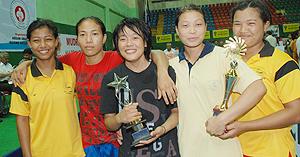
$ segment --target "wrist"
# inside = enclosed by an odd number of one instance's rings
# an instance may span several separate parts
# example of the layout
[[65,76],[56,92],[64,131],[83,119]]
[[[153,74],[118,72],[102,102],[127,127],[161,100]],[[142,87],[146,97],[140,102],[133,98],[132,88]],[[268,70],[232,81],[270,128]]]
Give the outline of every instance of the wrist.
[[161,125],[160,127],[161,127],[163,131],[162,135],[164,135],[165,134],[167,130],[166,130],[165,126]]
[[115,119],[118,124],[122,124],[122,123],[121,119],[119,115],[121,113],[117,113],[119,114],[116,114]]

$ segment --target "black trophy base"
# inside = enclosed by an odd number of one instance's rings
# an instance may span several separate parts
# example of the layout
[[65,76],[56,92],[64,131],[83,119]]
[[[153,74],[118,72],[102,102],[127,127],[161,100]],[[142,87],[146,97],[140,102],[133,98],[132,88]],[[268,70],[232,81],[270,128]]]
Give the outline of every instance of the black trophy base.
[[142,129],[133,133],[132,134],[133,140],[135,141],[133,141],[131,146],[136,146],[139,142],[143,140],[147,140],[151,138],[150,132],[149,131],[147,127],[146,127]]

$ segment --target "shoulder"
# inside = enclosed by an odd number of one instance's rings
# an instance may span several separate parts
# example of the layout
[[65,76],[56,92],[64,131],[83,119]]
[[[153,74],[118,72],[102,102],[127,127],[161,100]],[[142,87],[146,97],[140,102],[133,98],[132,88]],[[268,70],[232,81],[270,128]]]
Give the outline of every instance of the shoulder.
[[104,54],[104,59],[110,60],[109,61],[114,63],[119,64],[123,61],[123,59],[119,54],[117,51],[105,51]]
[[108,80],[106,79],[110,80],[114,77],[114,73],[118,74],[119,75],[123,70],[124,72],[124,64],[121,64],[111,70],[107,73],[105,75],[103,79],[104,80]]

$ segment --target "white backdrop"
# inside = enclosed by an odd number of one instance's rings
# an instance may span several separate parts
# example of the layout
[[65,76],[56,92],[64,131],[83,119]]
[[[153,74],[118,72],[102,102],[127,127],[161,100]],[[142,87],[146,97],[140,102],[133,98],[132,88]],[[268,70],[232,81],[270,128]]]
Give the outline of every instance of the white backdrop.
[[13,51],[23,51],[23,49],[27,47],[26,38],[26,31],[29,25],[32,21],[36,19],[36,1],[34,0],[1,0],[0,3],[0,50]]

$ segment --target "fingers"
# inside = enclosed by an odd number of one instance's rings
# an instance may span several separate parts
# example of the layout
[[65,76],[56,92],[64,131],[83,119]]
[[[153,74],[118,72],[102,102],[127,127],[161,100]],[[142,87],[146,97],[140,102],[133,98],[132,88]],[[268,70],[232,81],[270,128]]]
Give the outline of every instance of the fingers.
[[169,104],[169,102],[168,98],[167,93],[163,91],[162,94],[164,100],[167,105]]
[[120,130],[116,132],[117,134],[117,140],[120,145],[122,145],[122,142],[123,138],[121,130]]
[[158,99],[161,99],[162,95],[162,92],[159,88],[158,90]]
[[124,106],[123,110],[120,113],[120,119],[122,123],[128,123],[133,121],[142,119],[142,115],[141,112],[138,111],[137,106],[138,106],[137,103],[132,103],[134,104]]
[[[155,141],[158,137],[159,136],[151,136],[153,137],[147,140],[142,140],[138,142],[140,143],[135,146],[136,147],[138,147],[146,145],[151,143]],[[151,133],[152,133],[152,132],[151,131]]]
[[174,103],[177,99],[178,92],[175,84],[172,84],[166,91],[162,91],[162,94],[161,94],[164,100],[167,105],[171,103],[171,104],[175,104]]

